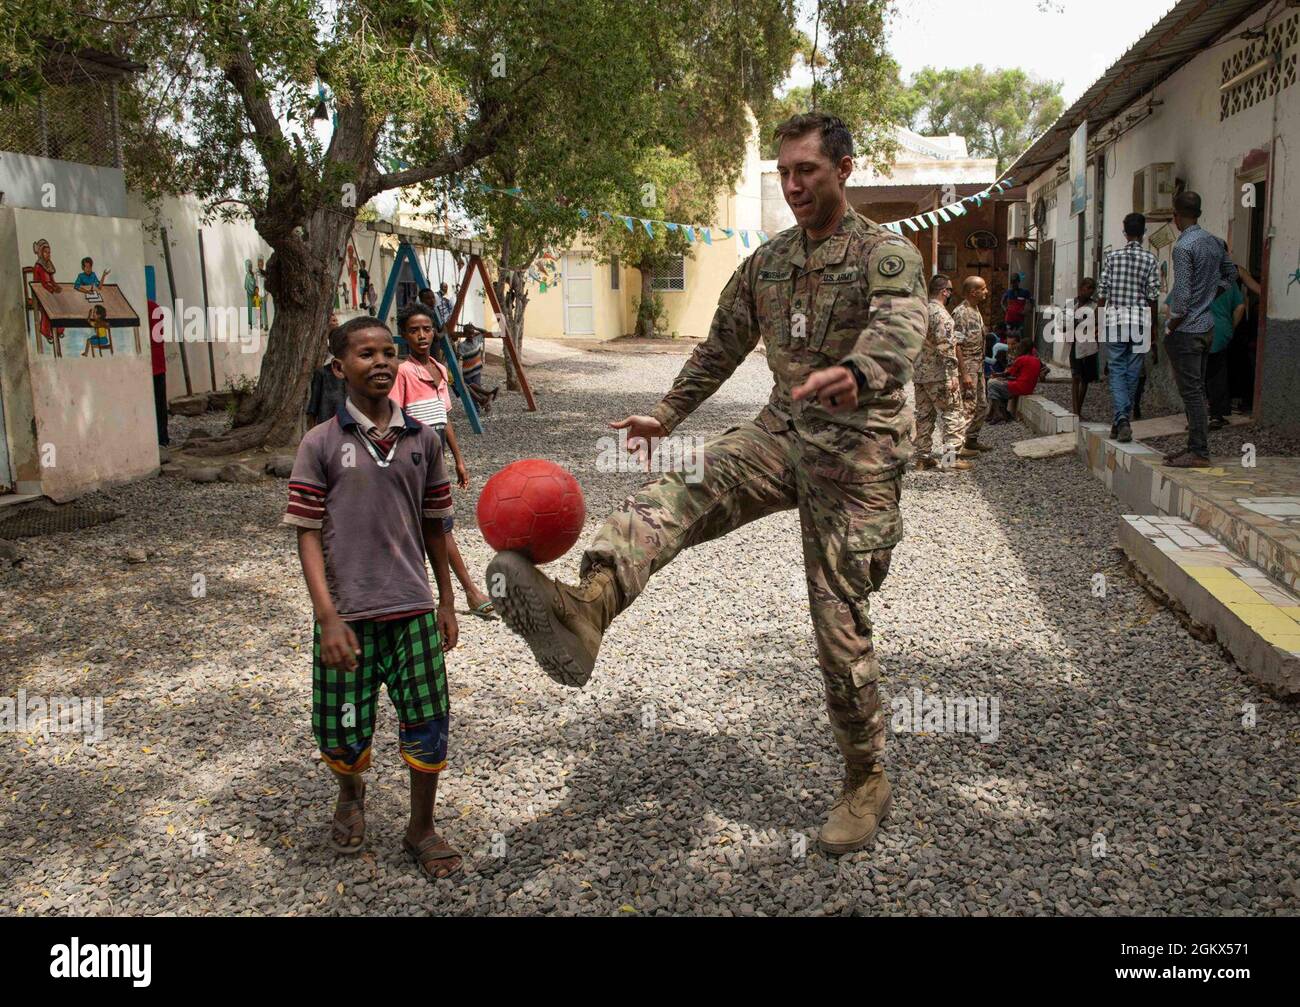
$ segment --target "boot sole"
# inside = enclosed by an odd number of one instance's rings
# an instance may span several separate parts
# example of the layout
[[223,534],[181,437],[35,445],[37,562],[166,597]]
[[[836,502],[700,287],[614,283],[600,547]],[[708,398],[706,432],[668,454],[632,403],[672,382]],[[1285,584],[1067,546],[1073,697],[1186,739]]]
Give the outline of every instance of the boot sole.
[[888,819],[892,810],[892,793],[887,798],[874,828],[861,839],[844,843],[829,843],[819,838],[818,844],[821,849],[828,854],[837,855],[858,851],[873,843],[880,828]]
[[587,655],[580,640],[556,619],[539,581],[543,576],[527,558],[516,552],[501,552],[487,566],[488,585],[492,585],[500,574],[504,586],[500,597],[493,597],[493,602],[504,623],[527,643],[542,670],[557,683],[572,687],[581,687],[589,680],[594,666],[594,658]]

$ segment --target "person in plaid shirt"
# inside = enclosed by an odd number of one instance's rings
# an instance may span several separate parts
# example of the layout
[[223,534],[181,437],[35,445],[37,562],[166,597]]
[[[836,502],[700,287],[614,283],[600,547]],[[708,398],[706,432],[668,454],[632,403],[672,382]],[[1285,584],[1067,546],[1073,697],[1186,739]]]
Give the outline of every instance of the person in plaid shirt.
[[[329,333],[334,370],[347,381],[347,396],[333,420],[316,425],[301,441],[289,482],[289,500],[283,522],[297,528],[299,557],[314,610],[312,724],[321,757],[339,781],[331,844],[339,853],[360,853],[365,836],[363,772],[369,767],[376,703],[382,683],[398,713],[401,756],[410,768],[411,815],[402,845],[429,879],[444,877],[461,867],[461,856],[433,828],[438,773],[446,766],[449,707],[444,651],[454,648],[458,634],[443,526],[452,513],[451,493],[438,432],[407,416],[389,397],[397,372],[397,348],[386,326],[367,315],[338,326]],[[426,553],[433,567],[440,599],[435,609],[425,566]]]
[[1125,443],[1132,440],[1130,423],[1145,355],[1149,351],[1160,288],[1159,267],[1155,256],[1141,246],[1147,223],[1143,214],[1133,212],[1124,218],[1123,224],[1127,245],[1106,256],[1097,293],[1097,303],[1105,332],[1099,333],[1106,346],[1113,410],[1112,436]]

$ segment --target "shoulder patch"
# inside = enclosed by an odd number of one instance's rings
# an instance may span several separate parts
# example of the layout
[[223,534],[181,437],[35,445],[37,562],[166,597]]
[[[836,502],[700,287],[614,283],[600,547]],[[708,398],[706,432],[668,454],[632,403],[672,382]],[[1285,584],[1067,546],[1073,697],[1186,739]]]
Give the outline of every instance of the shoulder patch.
[[882,257],[879,261],[877,268],[878,272],[883,276],[889,278],[895,277],[902,273],[905,268],[905,263],[903,258],[899,255],[891,253]]

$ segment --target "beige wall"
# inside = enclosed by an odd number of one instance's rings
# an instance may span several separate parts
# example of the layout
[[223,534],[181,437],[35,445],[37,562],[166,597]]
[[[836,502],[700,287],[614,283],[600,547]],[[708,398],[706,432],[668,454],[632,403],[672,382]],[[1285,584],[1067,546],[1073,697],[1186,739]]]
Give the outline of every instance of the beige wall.
[[40,492],[60,502],[109,484],[141,477],[159,468],[147,327],[112,329],[113,355],[81,357],[81,338],[70,329],[62,342],[65,355],[56,358],[47,343],[39,347],[25,310],[21,268],[33,263],[32,244],[38,237],[50,241],[57,281],[70,287],[83,255],[93,256],[98,274],[111,267],[110,285],[115,282],[143,324],[146,317],[142,231],[139,220],[0,208],[0,383],[10,458],[17,489],[21,492]]

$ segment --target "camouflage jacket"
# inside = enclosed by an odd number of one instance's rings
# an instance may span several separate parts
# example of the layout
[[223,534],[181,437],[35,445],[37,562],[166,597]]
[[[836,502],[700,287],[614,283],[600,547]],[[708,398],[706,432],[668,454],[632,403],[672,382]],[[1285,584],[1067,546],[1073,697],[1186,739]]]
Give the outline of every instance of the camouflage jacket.
[[928,303],[928,329],[926,339],[914,365],[914,382],[918,384],[948,383],[956,379],[958,363],[954,322],[946,307],[938,301],[931,299]]
[[[910,455],[911,413],[903,393],[927,330],[926,294],[921,255],[912,243],[849,209],[837,230],[810,255],[805,254],[802,230],[796,226],[780,233],[743,262],[722,291],[707,341],[697,347],[652,415],[670,432],[732,374],[761,336],[775,384],[768,403],[755,421],[770,432],[797,431],[804,466],[815,474],[848,482],[869,482],[895,477]],[[855,411],[833,415],[811,400],[793,402],[790,392],[816,370],[852,362],[866,379]]]
[[951,313],[956,330],[957,344],[961,350],[963,366],[972,366],[973,360],[983,361],[985,353],[985,330],[983,318],[978,308],[973,308],[965,300]]

